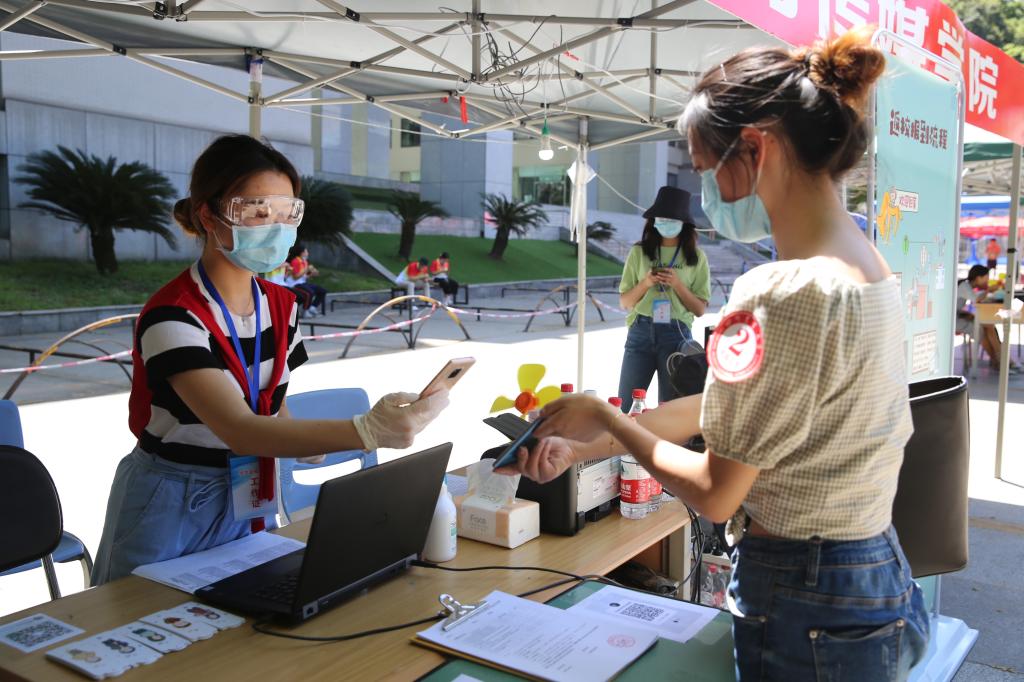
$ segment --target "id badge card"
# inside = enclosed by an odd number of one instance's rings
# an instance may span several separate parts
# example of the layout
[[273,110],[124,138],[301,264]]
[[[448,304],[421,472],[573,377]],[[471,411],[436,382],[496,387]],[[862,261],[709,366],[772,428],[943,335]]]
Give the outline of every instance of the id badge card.
[[259,500],[259,458],[255,456],[234,456],[229,458],[232,502],[234,517],[235,521],[263,517],[277,513],[276,500]]
[[655,298],[652,304],[652,318],[654,323],[661,324],[666,324],[671,322],[671,301],[665,298]]

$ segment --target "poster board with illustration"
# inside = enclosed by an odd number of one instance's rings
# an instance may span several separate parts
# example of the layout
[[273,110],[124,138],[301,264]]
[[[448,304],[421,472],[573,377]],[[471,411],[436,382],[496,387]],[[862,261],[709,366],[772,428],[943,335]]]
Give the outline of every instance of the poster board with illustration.
[[[955,322],[963,104],[962,79],[955,73],[948,80],[921,68],[919,53],[907,60],[908,52],[899,45],[894,36],[882,35],[879,44],[887,53],[887,67],[875,91],[875,213],[872,227],[876,245],[899,281],[905,326],[904,348],[909,382],[947,375],[951,372]],[[895,339],[877,342],[900,343]]]

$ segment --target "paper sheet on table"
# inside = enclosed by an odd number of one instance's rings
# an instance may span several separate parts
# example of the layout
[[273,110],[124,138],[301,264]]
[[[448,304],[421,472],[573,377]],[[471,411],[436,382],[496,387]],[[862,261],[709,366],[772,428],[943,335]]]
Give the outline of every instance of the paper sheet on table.
[[134,569],[132,574],[193,594],[200,588],[305,547],[303,542],[267,532],[259,532],[208,550],[165,561],[143,565]]
[[571,613],[594,615],[638,628],[683,644],[696,635],[719,614],[719,610],[673,599],[613,586],[606,586],[566,610]]
[[654,633],[607,619],[560,609],[495,591],[485,598],[486,604],[471,616],[458,622],[445,633],[441,622],[418,634],[414,641],[489,665],[540,679],[553,681],[610,680],[654,645],[657,639]]

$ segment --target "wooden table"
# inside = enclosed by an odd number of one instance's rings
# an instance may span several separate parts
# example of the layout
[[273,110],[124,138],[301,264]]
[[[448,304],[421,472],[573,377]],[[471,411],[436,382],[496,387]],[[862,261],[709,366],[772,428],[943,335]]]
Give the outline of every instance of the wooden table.
[[[971,346],[971,363],[970,376],[973,378],[977,376],[977,370],[980,357],[981,341],[981,326],[986,325],[993,325],[1001,328],[1004,320],[998,315],[999,311],[1004,309],[1004,303],[998,302],[976,304],[973,322],[973,342]],[[1019,312],[1012,315],[1011,322],[1018,325],[1018,331],[1023,320]],[[1008,334],[1006,339],[1002,339],[1002,343],[1009,343],[1010,339]],[[1018,346],[1018,359],[1020,355]],[[997,360],[995,357],[990,360]]]
[[[409,642],[412,635],[423,626],[346,642],[321,644],[264,636],[253,631],[248,620],[245,626],[219,633],[180,652],[168,654],[156,663],[126,672],[124,679],[204,682],[208,680],[329,680],[415,679],[445,662],[443,656]],[[577,574],[605,574],[654,545],[668,551],[668,537],[688,525],[688,516],[679,500],[671,500],[660,512],[640,520],[627,520],[616,514],[589,525],[574,537],[544,535],[512,550],[460,538],[457,558],[447,566],[533,566],[557,569]],[[448,592],[461,601],[476,601],[495,589],[517,594],[555,582],[559,576],[544,572],[499,570],[461,573],[414,567],[400,576],[377,586],[291,631],[306,635],[339,635],[422,619],[440,610],[438,595]],[[0,624],[41,612],[87,630],[83,637],[123,625],[144,615],[188,601],[189,595],[156,583],[132,576],[0,619]],[[8,646],[0,646],[0,679],[63,680],[78,682],[88,678],[44,658],[45,650],[25,655]],[[305,541],[310,522],[305,520],[280,529],[280,533]],[[572,586],[566,585],[530,597],[541,602]]]

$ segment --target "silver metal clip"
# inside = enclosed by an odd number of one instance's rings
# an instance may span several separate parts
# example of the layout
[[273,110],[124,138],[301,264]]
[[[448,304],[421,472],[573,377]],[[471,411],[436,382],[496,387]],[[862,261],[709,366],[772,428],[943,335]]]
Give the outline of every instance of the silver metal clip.
[[448,631],[456,625],[466,620],[470,617],[486,609],[488,605],[484,599],[477,603],[465,604],[461,603],[449,594],[441,594],[439,600],[442,605],[449,613],[443,622],[442,627],[442,631]]

